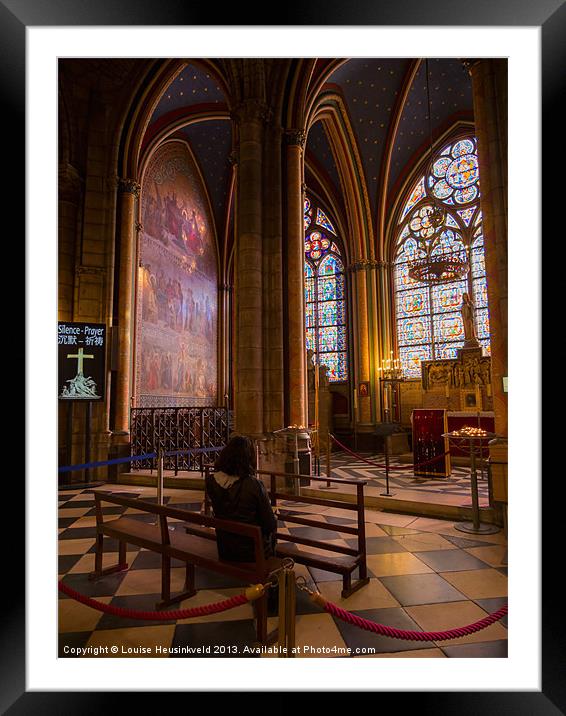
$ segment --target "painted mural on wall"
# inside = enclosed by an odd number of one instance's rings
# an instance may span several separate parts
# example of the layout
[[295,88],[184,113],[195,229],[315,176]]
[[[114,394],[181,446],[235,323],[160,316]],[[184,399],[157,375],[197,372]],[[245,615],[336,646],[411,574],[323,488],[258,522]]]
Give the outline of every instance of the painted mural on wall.
[[137,296],[136,405],[205,405],[215,403],[217,388],[217,280],[216,253],[211,219],[204,192],[193,160],[186,146],[180,142],[169,142],[157,150],[151,159],[144,177],[141,194],[141,224]]

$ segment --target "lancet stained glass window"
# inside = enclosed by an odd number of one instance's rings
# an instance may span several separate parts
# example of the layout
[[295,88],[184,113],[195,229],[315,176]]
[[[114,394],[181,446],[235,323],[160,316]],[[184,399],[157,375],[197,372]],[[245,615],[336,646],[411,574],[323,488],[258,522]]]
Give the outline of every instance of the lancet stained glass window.
[[[477,154],[477,141],[475,137],[466,137],[445,146],[433,158],[429,172],[414,182],[401,212],[395,249],[394,272],[397,339],[400,360],[405,376],[409,378],[421,377],[421,360],[456,358],[456,350],[464,345],[464,330],[460,311],[463,293],[468,293],[475,307],[476,336],[486,355],[490,354],[489,316],[481,212],[479,207],[480,187],[480,171]],[[426,257],[434,231],[428,220],[432,197],[443,204],[446,211],[444,223],[430,255],[464,258],[469,262],[470,271],[464,279],[438,284],[415,281],[409,275],[409,262]]]
[[348,377],[344,266],[340,250],[335,239],[337,235],[334,225],[323,210],[307,197],[304,208],[305,238],[305,290],[306,342],[307,348],[313,351],[313,361],[318,360],[319,365],[327,365],[329,382],[345,381]]

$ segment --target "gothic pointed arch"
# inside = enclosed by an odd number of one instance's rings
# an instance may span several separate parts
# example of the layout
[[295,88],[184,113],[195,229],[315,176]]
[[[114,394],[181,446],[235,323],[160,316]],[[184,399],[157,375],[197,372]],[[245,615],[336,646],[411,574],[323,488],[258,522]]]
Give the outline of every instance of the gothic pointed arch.
[[141,218],[137,263],[135,334],[135,400],[137,406],[206,405],[217,401],[217,379],[218,252],[212,211],[202,176],[188,143],[177,138],[162,143],[148,159],[143,171],[140,196]]
[[[393,282],[395,314],[395,332],[399,358],[405,375],[411,378],[419,377],[421,360],[455,358],[457,349],[464,345],[464,328],[460,310],[464,293],[468,293],[474,305],[476,331],[479,342],[486,353],[490,353],[489,315],[480,200],[480,170],[477,152],[477,141],[473,133],[465,133],[438,144],[430,162],[427,155],[419,165],[400,201],[390,229],[390,256],[393,268]],[[410,273],[414,261],[432,258],[457,259],[468,263],[468,273],[441,282],[417,281]],[[442,224],[436,233],[430,221],[430,212],[434,202],[441,204],[445,212]]]
[[327,367],[329,383],[348,381],[349,374],[346,289],[345,272],[342,244],[334,222],[315,197],[306,195],[304,209],[305,239],[305,305],[307,350],[312,352],[313,362]]

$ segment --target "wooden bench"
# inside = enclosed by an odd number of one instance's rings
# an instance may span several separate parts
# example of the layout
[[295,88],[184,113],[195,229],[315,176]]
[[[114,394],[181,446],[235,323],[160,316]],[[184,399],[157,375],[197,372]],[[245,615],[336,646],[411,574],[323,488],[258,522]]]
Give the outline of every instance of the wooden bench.
[[[301,564],[341,575],[343,586],[341,594],[345,598],[370,582],[367,573],[365,523],[364,488],[367,482],[363,481],[264,471],[258,471],[258,475],[269,477],[270,483],[269,493],[272,506],[276,508],[278,499],[293,502],[312,504],[356,512],[357,522],[356,526],[325,522],[293,514],[281,513],[279,518],[287,522],[355,536],[357,540],[357,548],[352,548],[304,537],[277,532],[277,542],[276,555],[283,558],[288,557]],[[308,496],[276,492],[276,477],[291,478],[295,480],[309,480],[317,482],[331,483],[356,486],[355,503]],[[300,549],[298,545],[324,550],[327,554]],[[352,584],[352,574],[359,567],[359,578]]]
[[[369,582],[367,571],[365,525],[364,487],[368,481],[363,481],[266,471],[258,470],[257,475],[269,477],[270,483],[269,491],[271,504],[276,509],[278,499],[332,507],[342,510],[356,511],[357,526],[350,526],[317,520],[290,514],[282,514],[279,519],[284,521],[350,535],[357,537],[357,548],[344,547],[326,542],[276,532],[277,539],[276,556],[283,558],[289,558],[298,563],[338,574],[342,577],[343,586],[341,594],[345,599]],[[276,492],[276,477],[283,477],[298,480],[311,480],[317,482],[356,486],[355,503],[292,494]],[[328,554],[321,554],[298,548],[299,544],[323,550]],[[204,514],[210,514],[210,503],[205,489]],[[352,584],[352,574],[359,567],[359,578]],[[206,477],[214,467],[209,464],[204,466]]]
[[[195,595],[195,566],[240,579],[250,584],[267,583],[270,573],[282,566],[282,559],[277,557],[265,559],[261,529],[257,526],[219,519],[182,509],[95,491],[96,535],[95,567],[89,578],[96,579],[128,568],[126,561],[126,545],[130,543],[161,554],[162,569],[161,582],[161,600],[156,606],[162,608]],[[251,563],[226,561],[219,558],[214,532],[216,528],[250,537],[254,543],[255,562]],[[126,516],[104,521],[102,502],[118,505],[156,516],[156,523],[150,523]],[[254,602],[256,617],[258,642],[267,643],[267,593]],[[171,562],[174,558],[186,563],[184,591],[171,596]],[[119,540],[118,563],[103,569],[104,536]],[[170,529],[169,519],[181,520],[185,529]]]

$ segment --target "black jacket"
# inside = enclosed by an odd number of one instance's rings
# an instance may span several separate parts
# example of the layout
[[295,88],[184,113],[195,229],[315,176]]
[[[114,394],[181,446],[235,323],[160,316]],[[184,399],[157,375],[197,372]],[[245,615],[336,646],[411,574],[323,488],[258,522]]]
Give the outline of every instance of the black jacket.
[[[254,477],[239,478],[230,487],[221,487],[213,475],[208,475],[205,486],[216,518],[257,525],[261,527],[266,558],[274,555],[275,533],[277,526],[277,521],[273,512],[266,489],[262,481]],[[246,536],[216,529],[219,558],[226,560],[244,562],[255,562],[255,557],[253,540]]]

